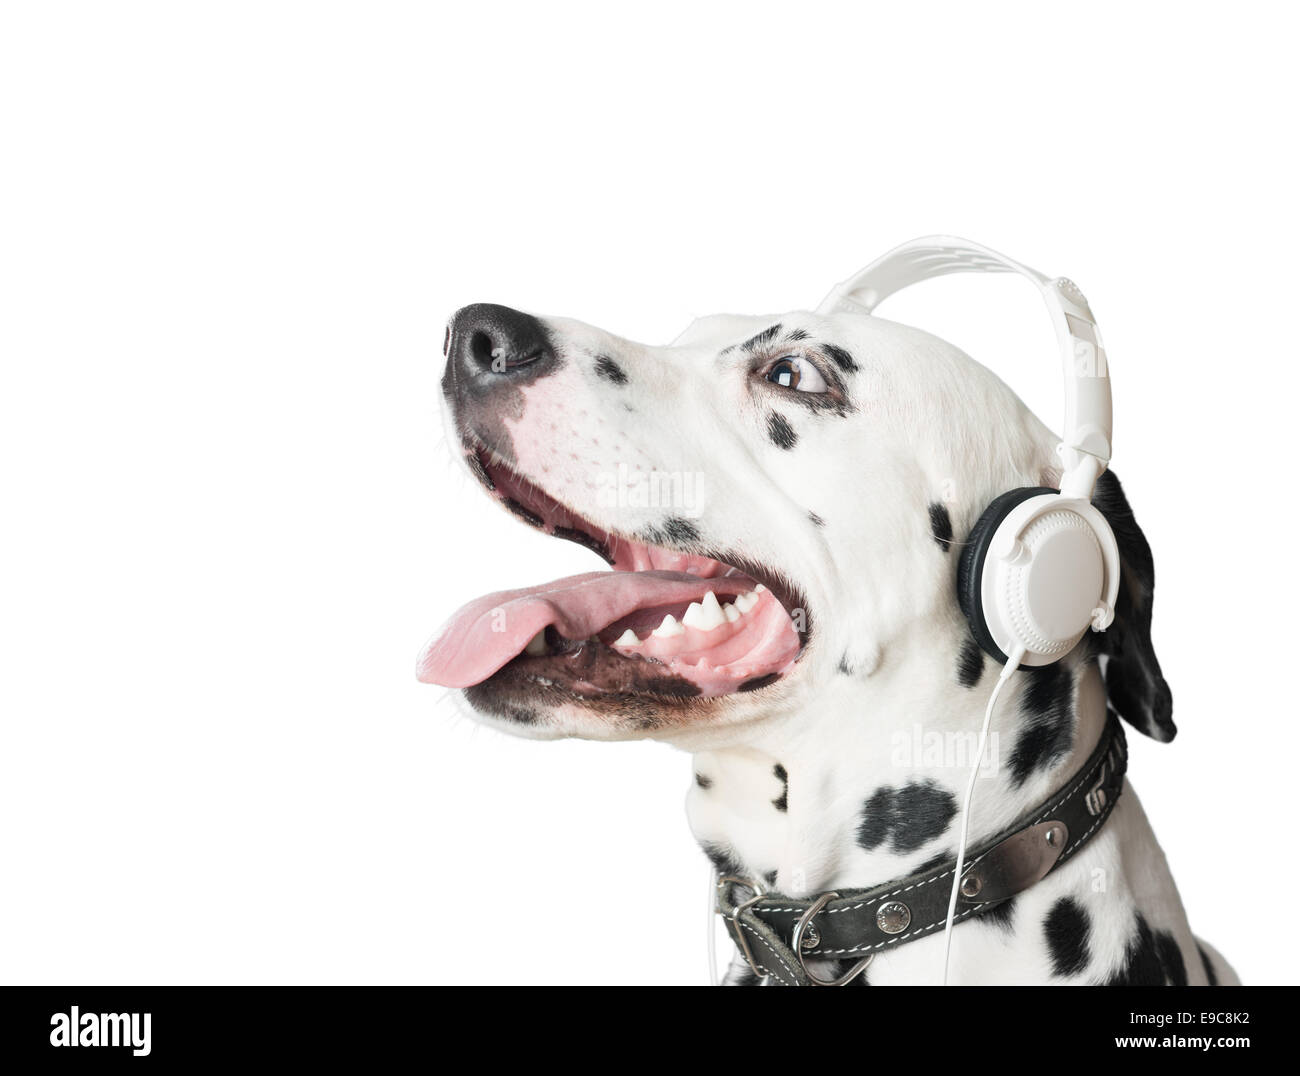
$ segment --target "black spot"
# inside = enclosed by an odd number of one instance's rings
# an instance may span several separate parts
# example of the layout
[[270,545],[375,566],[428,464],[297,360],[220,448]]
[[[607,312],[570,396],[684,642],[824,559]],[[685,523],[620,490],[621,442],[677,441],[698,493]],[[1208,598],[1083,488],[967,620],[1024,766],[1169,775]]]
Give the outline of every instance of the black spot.
[[886,787],[878,790],[865,802],[861,812],[857,836],[858,844],[868,851],[874,850],[886,841],[892,831],[893,789]]
[[701,848],[719,876],[728,876],[745,877],[743,866],[732,856],[730,849],[724,846],[710,842],[701,842]]
[[1062,743],[1057,731],[1046,726],[1037,726],[1023,731],[1018,737],[1010,760],[1013,779],[1017,786],[1021,785],[1035,769],[1046,768],[1053,758],[1059,758],[1063,753],[1066,745]]
[[535,724],[538,720],[538,714],[533,710],[522,707],[512,706],[505,706],[502,711],[502,716],[508,720],[511,720],[521,724]]
[[773,805],[778,811],[785,812],[788,810],[788,775],[784,766],[778,763],[774,766],[773,773],[782,782],[782,790],[779,796],[772,801]]
[[781,324],[777,323],[750,338],[742,344],[743,349],[754,350],[772,341],[781,330]]
[[510,512],[531,525],[538,528],[544,528],[544,520],[513,499],[505,498],[503,502],[505,506]]
[[1156,946],[1161,964],[1171,985],[1178,986],[1185,986],[1189,983],[1186,968],[1180,948],[1172,935],[1167,932],[1155,931]]
[[665,520],[660,528],[647,528],[646,537],[649,544],[665,545],[674,542],[684,544],[694,543],[700,541],[700,534],[697,527],[690,521],[680,517],[670,517]]
[[953,536],[953,530],[950,515],[946,506],[938,502],[932,502],[928,508],[932,536],[941,549],[946,553],[950,550]]
[[1198,942],[1197,949],[1207,978],[1208,986],[1219,986],[1217,975],[1211,960],[1204,948]]
[[1044,933],[1053,967],[1053,973],[1060,978],[1081,973],[1089,961],[1090,920],[1086,912],[1073,898],[1065,897],[1055,901],[1044,922]]
[[984,654],[976,641],[968,636],[963,642],[959,655],[958,672],[958,681],[961,686],[968,688],[974,688],[981,679],[984,666]]
[[1022,671],[1026,685],[1020,701],[1020,711],[1027,723],[1018,736],[1010,758],[1011,776],[1018,787],[1035,771],[1048,768],[1063,758],[1071,746],[1074,728],[1074,685],[1072,671],[1059,663]]
[[910,782],[901,788],[882,787],[874,792],[865,802],[862,809],[857,836],[859,845],[869,852],[888,841],[893,852],[904,853],[914,851],[945,832],[957,809],[956,800],[952,793],[931,780]]
[[826,344],[821,347],[827,356],[845,373],[852,373],[858,371],[858,365],[849,353],[843,349],[834,345]]
[[699,788],[707,790],[713,786],[713,779],[699,773],[694,773],[694,779],[695,783]]
[[840,673],[846,675],[852,675],[853,671],[848,659],[847,652],[840,658],[837,669]]
[[[1105,984],[1115,986],[1160,986],[1166,984],[1166,973],[1161,954],[1162,943],[1160,939],[1161,934],[1172,943],[1173,937],[1164,932],[1153,932],[1140,912],[1136,913],[1134,933],[1126,948],[1124,967]],[[1181,954],[1178,959],[1181,965]]]
[[998,904],[980,915],[979,920],[1008,930],[1012,929],[1016,903],[1016,899],[1013,897]]
[[725,985],[737,987],[756,987],[761,986],[761,980],[748,963],[743,962],[737,971],[727,980]]
[[779,679],[780,673],[772,673],[745,681],[737,689],[738,692],[747,692],[757,690]]
[[762,876],[770,889],[775,888],[778,872],[775,868],[772,870],[767,872]]
[[779,447],[786,450],[792,449],[796,445],[798,438],[793,428],[785,418],[776,412],[768,414],[768,433],[771,440]]
[[810,511],[808,514],[810,521],[815,525],[819,527],[824,527],[825,523],[824,519],[814,512]]
[[808,339],[810,334],[804,329],[798,328],[790,331],[787,335],[787,339],[791,341],[800,341]]
[[618,363],[608,356],[601,355],[596,357],[595,364],[596,371],[599,376],[617,385],[627,384],[627,376]]

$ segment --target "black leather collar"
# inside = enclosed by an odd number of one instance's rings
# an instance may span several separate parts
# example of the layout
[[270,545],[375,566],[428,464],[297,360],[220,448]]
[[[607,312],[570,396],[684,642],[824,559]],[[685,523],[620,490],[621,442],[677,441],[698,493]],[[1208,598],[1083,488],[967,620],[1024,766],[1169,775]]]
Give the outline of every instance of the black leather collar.
[[[784,985],[844,985],[864,969],[876,952],[905,944],[945,928],[955,858],[923,872],[869,889],[824,893],[805,900],[763,892],[750,880],[730,876],[719,879],[717,907],[734,941],[756,974]],[[1121,794],[1128,750],[1118,719],[1112,710],[1097,746],[1082,767],[1062,788],[1006,830],[969,851],[953,925],[988,912],[1036,883],[1078,852],[1101,828]],[[835,981],[823,979],[806,968],[807,959],[853,961],[851,968]]]

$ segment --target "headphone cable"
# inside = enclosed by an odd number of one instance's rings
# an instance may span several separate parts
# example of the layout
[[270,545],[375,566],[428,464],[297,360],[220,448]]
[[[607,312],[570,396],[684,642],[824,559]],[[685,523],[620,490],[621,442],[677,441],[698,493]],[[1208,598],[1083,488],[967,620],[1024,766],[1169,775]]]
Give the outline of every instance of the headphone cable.
[[944,957],[942,985],[947,986],[951,948],[951,940],[957,901],[964,867],[974,789],[985,753],[992,714],[1003,687],[1018,668],[1026,652],[1024,646],[1018,646],[1009,656],[988,700],[979,736],[975,760],[969,775],[963,806],[957,857],[949,900],[944,935]]
[[709,896],[707,914],[707,922],[708,926],[707,943],[709,978],[710,986],[720,986],[721,982],[717,970],[717,957],[716,928],[718,875],[717,870],[711,867],[709,871]]

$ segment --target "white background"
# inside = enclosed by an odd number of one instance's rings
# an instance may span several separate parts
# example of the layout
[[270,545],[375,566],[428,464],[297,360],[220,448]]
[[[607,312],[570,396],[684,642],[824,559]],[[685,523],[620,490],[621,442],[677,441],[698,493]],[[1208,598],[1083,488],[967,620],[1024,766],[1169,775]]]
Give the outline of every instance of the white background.
[[[1272,915],[1294,897],[1297,757],[1295,540],[1296,392],[1295,30],[1280,6],[1045,5],[675,4],[364,4],[7,5],[0,28],[0,284],[3,592],[0,596],[0,977],[37,982],[702,982],[706,868],[683,819],[688,757],[656,744],[523,743],[470,724],[412,676],[419,645],[461,600],[593,566],[590,554],[515,525],[453,473],[435,416],[443,323],[456,306],[479,299],[578,317],[640,340],[666,342],[695,314],[803,307],[886,248],[920,233],[955,232],[1082,283],[1104,329],[1116,384],[1116,466],[1157,556],[1156,638],[1182,734],[1172,746],[1135,742],[1132,772],[1198,930],[1253,983],[1295,980],[1295,932]],[[989,362],[1055,423],[1059,390],[1051,335],[1032,291],[1001,279],[938,282],[882,312],[924,323]],[[637,959],[618,951],[637,919]]]

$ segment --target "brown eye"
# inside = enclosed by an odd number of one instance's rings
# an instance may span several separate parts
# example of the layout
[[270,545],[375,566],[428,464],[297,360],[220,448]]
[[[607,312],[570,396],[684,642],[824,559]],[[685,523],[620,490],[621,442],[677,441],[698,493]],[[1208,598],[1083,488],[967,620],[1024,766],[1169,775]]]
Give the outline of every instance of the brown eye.
[[812,362],[801,356],[783,356],[775,361],[764,376],[767,381],[799,392],[822,393],[827,392],[827,385],[819,370]]

